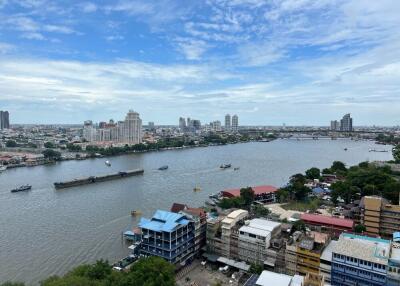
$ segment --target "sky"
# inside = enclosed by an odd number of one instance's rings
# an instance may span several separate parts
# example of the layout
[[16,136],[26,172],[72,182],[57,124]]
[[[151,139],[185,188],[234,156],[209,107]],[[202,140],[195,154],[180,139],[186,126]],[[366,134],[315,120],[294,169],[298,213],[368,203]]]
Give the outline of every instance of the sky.
[[340,118],[346,113],[351,113],[355,125],[400,125],[400,1],[396,0],[138,0],[89,1],[0,0],[0,110],[9,110],[11,123],[80,123],[88,119],[95,121],[122,120],[129,109],[139,112],[144,122],[153,121],[157,124],[177,124],[180,116],[199,119],[204,123],[222,119],[226,113],[237,114],[242,125],[329,125],[330,120]]

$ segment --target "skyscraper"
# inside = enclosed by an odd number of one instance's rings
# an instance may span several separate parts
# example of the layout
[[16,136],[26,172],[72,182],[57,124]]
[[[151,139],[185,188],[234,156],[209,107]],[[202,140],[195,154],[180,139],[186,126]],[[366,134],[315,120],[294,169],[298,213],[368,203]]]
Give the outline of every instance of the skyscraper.
[[127,114],[125,119],[124,126],[123,142],[130,144],[138,144],[142,142],[142,121],[139,116],[139,113],[136,112],[132,110],[130,110]]
[[0,129],[8,129],[10,128],[9,119],[9,112],[7,111],[0,111]]
[[345,115],[344,115],[340,122],[340,131],[351,132],[353,131],[353,120],[350,115],[350,113]]
[[232,116],[232,129],[233,131],[237,131],[238,129],[239,124],[238,120],[238,116],[236,114]]
[[83,137],[86,141],[91,142],[96,140],[96,129],[95,129],[91,120],[88,120],[84,122],[83,133]]
[[230,114],[226,114],[225,117],[225,130],[230,131],[231,129],[231,118]]
[[332,120],[331,123],[331,131],[339,131],[340,129],[340,125],[338,121],[336,120]]
[[179,119],[179,128],[182,130],[180,131],[184,131],[186,127],[186,122],[185,118],[181,117]]

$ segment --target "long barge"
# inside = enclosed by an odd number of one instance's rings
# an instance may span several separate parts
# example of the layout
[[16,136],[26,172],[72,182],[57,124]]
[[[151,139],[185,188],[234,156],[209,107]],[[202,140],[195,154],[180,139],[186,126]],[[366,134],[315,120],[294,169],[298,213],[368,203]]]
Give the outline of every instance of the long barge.
[[144,173],[144,169],[133,169],[135,170],[122,171],[115,173],[105,175],[97,176],[91,176],[83,178],[76,179],[69,181],[59,182],[55,182],[54,185],[56,189],[66,188],[95,183],[101,182],[118,179],[137,175],[140,175]]

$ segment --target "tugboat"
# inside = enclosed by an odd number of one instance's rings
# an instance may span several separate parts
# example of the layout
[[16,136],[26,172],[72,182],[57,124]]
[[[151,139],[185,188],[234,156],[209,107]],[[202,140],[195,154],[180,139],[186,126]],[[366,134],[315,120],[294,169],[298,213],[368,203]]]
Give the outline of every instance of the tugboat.
[[134,216],[141,215],[142,212],[139,210],[132,210],[131,212],[131,216]]
[[168,165],[163,165],[165,166],[161,166],[160,168],[157,169],[160,170],[167,170],[168,169]]
[[224,169],[231,168],[231,164],[222,164],[220,167],[220,169]]
[[111,166],[111,162],[107,160],[106,162],[105,160],[105,165],[109,167]]
[[19,187],[11,190],[12,193],[18,192],[27,191],[31,190],[32,186],[30,185],[23,185]]

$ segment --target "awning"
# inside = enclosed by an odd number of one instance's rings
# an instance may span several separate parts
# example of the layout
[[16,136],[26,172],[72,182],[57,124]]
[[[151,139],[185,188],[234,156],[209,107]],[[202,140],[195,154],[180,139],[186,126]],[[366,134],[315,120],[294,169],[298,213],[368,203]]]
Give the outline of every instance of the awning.
[[238,262],[234,260],[223,257],[220,257],[216,260],[219,262],[233,267],[241,270],[248,271],[249,271],[250,267],[250,265],[249,265],[244,262]]
[[206,253],[205,252],[202,256],[206,258],[208,261],[212,262],[216,262],[218,260],[219,256],[214,254]]

